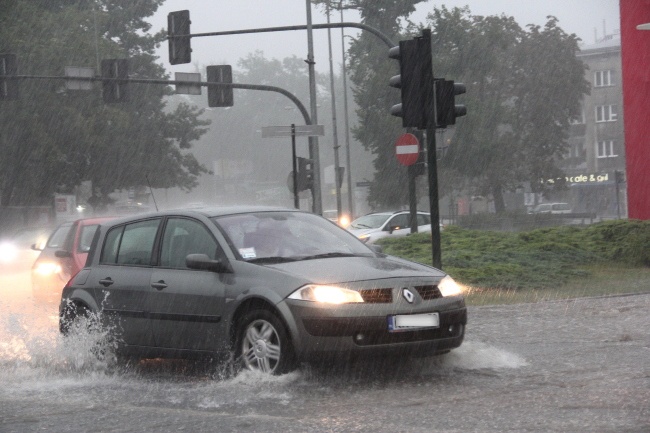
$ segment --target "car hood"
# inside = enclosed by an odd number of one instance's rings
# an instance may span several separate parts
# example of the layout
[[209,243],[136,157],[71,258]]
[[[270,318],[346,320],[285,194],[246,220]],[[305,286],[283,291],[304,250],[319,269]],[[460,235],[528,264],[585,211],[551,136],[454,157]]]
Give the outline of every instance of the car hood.
[[348,228],[347,230],[354,235],[358,237],[365,234],[368,234],[380,231],[381,230],[377,228],[361,229],[354,229]]
[[432,277],[440,278],[446,274],[438,269],[390,256],[385,257],[353,257],[331,258],[308,260],[269,265],[267,267],[276,269],[314,283],[327,284],[374,280],[393,278]]

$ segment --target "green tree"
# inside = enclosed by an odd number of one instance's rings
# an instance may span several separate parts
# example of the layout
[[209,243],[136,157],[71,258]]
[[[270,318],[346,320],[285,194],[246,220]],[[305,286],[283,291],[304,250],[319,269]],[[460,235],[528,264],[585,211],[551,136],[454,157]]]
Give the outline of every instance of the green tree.
[[443,8],[436,8],[428,15],[426,25],[433,29],[434,69],[436,75],[466,83],[468,93],[462,97],[468,108],[468,115],[461,120],[456,128],[449,151],[442,162],[443,166],[456,170],[474,182],[480,193],[492,195],[497,213],[506,211],[502,193],[528,182],[534,191],[541,192],[550,187],[541,179],[564,178],[556,163],[566,152],[569,122],[580,113],[580,101],[589,88],[584,78],[584,64],[575,56],[579,49],[577,36],[565,33],[559,26],[556,18],[550,16],[545,26],[528,26],[525,31],[510,16],[472,16],[468,8]]
[[[196,185],[197,176],[208,171],[189,152],[193,142],[203,134],[207,123],[199,118],[202,111],[187,104],[178,104],[173,110],[167,107],[166,97],[173,92],[168,86],[129,84],[130,102],[108,105],[101,100],[101,85],[95,84],[92,92],[66,90],[61,80],[22,80],[20,84],[20,100],[2,102],[0,113],[0,142],[3,156],[0,160],[0,190],[3,206],[27,204],[49,204],[53,193],[69,193],[84,180],[92,180],[96,202],[109,202],[108,194],[114,191],[146,184],[145,175],[154,188],[177,186],[189,190]],[[143,20],[155,12],[163,0],[93,0],[39,1],[4,0],[0,6],[0,52],[12,52],[17,55],[19,74],[62,76],[65,66],[98,67],[101,58],[129,58],[129,76],[141,78],[167,79],[163,66],[157,63],[154,49],[165,39],[162,31],[154,35],[149,34],[150,25]]]

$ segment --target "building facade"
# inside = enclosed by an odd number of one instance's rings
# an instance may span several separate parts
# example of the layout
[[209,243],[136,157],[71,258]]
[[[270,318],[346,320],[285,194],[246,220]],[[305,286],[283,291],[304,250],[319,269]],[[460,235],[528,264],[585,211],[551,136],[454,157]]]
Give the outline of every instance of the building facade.
[[620,37],[616,35],[606,37],[592,45],[583,46],[578,56],[585,64],[585,78],[591,85],[591,92],[583,98],[581,117],[571,124],[569,143],[569,152],[560,164],[567,176],[568,191],[562,194],[564,200],[570,203],[575,212],[592,212],[601,217],[624,217],[627,212],[625,185],[625,171],[626,161],[623,119],[623,99]]

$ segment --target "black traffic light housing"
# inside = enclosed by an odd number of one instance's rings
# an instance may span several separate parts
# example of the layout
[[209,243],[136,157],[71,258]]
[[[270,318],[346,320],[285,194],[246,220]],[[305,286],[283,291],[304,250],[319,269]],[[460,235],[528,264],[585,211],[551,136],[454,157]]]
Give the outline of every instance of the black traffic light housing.
[[[233,88],[225,86],[208,86],[208,107],[231,107],[234,103]],[[225,83],[232,84],[232,69],[231,65],[218,65],[216,66],[207,66],[207,81],[210,82]]]
[[394,105],[390,110],[391,114],[402,118],[403,127],[413,127],[421,129],[426,129],[432,101],[433,89],[433,78],[431,40],[431,33],[429,29],[424,29],[421,37],[417,37],[411,40],[400,41],[399,46],[394,47],[389,50],[389,57],[400,61],[400,74],[392,77],[389,82],[390,86],[401,89],[401,104]]
[[298,192],[306,190],[311,189],[313,184],[313,160],[307,158],[297,157],[297,188]]
[[18,84],[17,80],[5,77],[15,76],[17,73],[17,69],[16,54],[5,53],[0,55],[0,100],[9,100],[18,99]]
[[445,128],[450,125],[454,125],[456,118],[466,115],[466,107],[463,105],[455,105],[455,96],[466,92],[466,88],[464,84],[460,83],[456,83],[452,80],[446,80],[442,78],[435,80],[436,100],[436,128]]
[[169,61],[171,65],[191,63],[190,30],[190,19],[189,10],[175,11],[168,14],[168,34],[169,56]]
[[104,102],[109,103],[124,102],[129,100],[128,89],[128,63],[127,59],[104,59],[101,63],[101,76],[104,80],[102,82],[102,95]]

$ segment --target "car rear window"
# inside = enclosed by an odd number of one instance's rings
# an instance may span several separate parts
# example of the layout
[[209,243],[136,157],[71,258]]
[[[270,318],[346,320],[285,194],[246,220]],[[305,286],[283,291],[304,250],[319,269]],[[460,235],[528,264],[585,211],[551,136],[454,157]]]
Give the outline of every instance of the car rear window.
[[77,248],[77,252],[82,253],[87,253],[90,249],[91,243],[99,225],[95,224],[91,225],[82,226],[81,231],[79,237],[79,242]]

